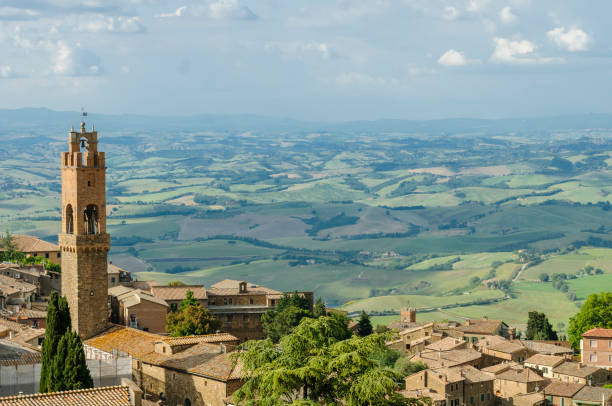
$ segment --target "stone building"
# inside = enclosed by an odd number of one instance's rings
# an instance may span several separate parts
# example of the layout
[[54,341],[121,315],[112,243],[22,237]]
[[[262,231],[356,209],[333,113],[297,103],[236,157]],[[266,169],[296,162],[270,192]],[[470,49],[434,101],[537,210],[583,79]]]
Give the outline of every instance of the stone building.
[[111,262],[107,265],[108,281],[108,287],[111,288],[115,286],[133,286],[133,281],[130,272],[115,265]]
[[514,397],[521,394],[527,394],[541,391],[548,382],[545,378],[528,368],[509,368],[501,370],[494,374],[495,380],[494,386],[496,396],[507,403],[511,404]]
[[507,324],[500,320],[489,320],[486,316],[481,319],[469,319],[463,324],[451,330],[448,334],[457,338],[461,338],[469,342],[475,343],[478,341],[490,336],[501,336],[510,339],[514,338],[514,329],[510,328]]
[[605,388],[599,387],[585,386],[573,396],[573,405],[578,406],[609,406],[612,402],[612,389]]
[[[28,257],[33,257],[37,256],[45,258],[55,263],[59,263],[61,259],[61,255],[59,247],[55,244],[43,240],[35,236],[19,235],[13,235],[13,241],[18,251],[23,252]],[[0,251],[5,249],[0,247]]]
[[582,363],[587,365],[601,367],[612,371],[612,329],[594,328],[584,332],[580,343],[581,349]]
[[482,372],[471,366],[456,367],[431,369],[425,370],[409,376],[405,378],[405,390],[414,391],[422,390],[426,388],[442,397],[448,401],[448,406],[470,405],[477,406],[493,406],[495,402],[493,379],[489,374]]
[[[283,296],[282,292],[260,286],[244,281],[226,279],[211,286],[207,292],[209,310],[222,324],[221,331],[229,333],[237,337],[242,341],[265,338],[261,321],[261,317],[265,312],[274,308],[278,300]],[[313,302],[313,292],[297,292],[309,300],[311,309]]]
[[204,286],[200,285],[184,285],[180,286],[151,286],[151,294],[157,298],[165,301],[170,306],[170,310],[175,311],[179,308],[181,301],[185,299],[188,291],[192,292],[195,299],[199,302],[202,307],[206,308],[208,304],[207,292]]
[[568,383],[557,381],[553,381],[544,388],[544,394],[550,406],[572,406],[573,396],[581,390],[585,385],[578,383]]
[[599,367],[585,365],[581,363],[567,361],[553,368],[553,378],[564,382],[575,383],[580,383],[597,386],[612,383],[612,372]]
[[31,304],[35,299],[37,295],[37,288],[35,285],[16,279],[4,275],[0,275],[0,309],[7,310],[15,313],[22,309],[31,309]]
[[134,382],[143,390],[145,397],[154,401],[163,400],[169,405],[214,406],[225,406],[224,400],[242,385],[242,373],[239,365],[234,365],[229,352],[237,346],[239,340],[230,334],[215,334],[202,336],[168,337],[120,326],[116,326],[84,342],[86,349],[91,348],[110,354],[117,352],[128,354],[132,357],[132,374]]
[[73,129],[69,133],[69,151],[61,154],[62,190],[62,229],[58,239],[61,253],[61,265],[62,269],[61,288],[62,294],[66,296],[70,309],[73,329],[84,339],[94,336],[107,328],[108,322],[107,302],[108,290],[107,258],[110,247],[110,237],[106,232],[106,193],[105,181],[106,169],[104,152],[98,152],[98,133],[92,128],[91,132],[86,131],[84,121],[78,132]]
[[561,364],[567,360],[563,357],[549,355],[537,354],[532,356],[525,360],[524,366],[537,370],[541,371],[543,376],[547,378],[553,378],[553,369]]
[[25,282],[36,286],[36,293],[37,297],[48,297],[54,291],[60,291],[61,281],[61,273],[50,271],[42,265],[31,265],[23,266],[16,264],[0,264],[0,275],[6,276],[15,279],[15,280]]
[[532,352],[519,343],[510,341],[500,336],[486,336],[475,343],[476,348],[481,352],[491,358],[494,363],[509,361],[513,361],[521,363],[532,354]]
[[110,318],[111,322],[117,324],[133,328],[156,333],[166,333],[166,316],[169,310],[168,304],[163,300],[153,296],[139,289],[135,289],[119,285],[108,289],[111,312]]

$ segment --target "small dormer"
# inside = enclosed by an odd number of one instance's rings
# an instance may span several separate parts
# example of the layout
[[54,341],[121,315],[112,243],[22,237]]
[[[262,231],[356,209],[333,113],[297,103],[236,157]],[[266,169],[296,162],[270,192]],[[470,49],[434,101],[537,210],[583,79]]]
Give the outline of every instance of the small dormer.
[[242,293],[247,293],[247,282],[245,281],[243,281],[239,283],[239,292]]

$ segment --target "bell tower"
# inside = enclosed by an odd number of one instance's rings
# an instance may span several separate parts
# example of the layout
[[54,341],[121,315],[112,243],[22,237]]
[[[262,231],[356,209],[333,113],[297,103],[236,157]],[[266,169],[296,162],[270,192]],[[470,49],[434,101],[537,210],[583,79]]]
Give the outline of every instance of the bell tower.
[[105,154],[98,151],[98,135],[93,126],[90,132],[86,131],[84,122],[82,122],[79,133],[73,129],[69,132],[69,151],[61,154],[62,190],[62,230],[58,237],[61,253],[61,294],[66,296],[69,305],[73,329],[85,340],[106,329],[108,317],[107,302],[108,291],[107,256],[110,249],[110,236],[106,232]]

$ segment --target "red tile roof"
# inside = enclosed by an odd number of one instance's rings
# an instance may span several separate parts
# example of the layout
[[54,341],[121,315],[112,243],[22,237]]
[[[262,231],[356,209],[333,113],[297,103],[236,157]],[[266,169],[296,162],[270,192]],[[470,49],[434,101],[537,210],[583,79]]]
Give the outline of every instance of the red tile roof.
[[597,327],[583,333],[583,337],[605,338],[612,338],[612,329],[608,329]]
[[112,386],[87,389],[46,393],[40,393],[28,395],[0,397],[0,406],[81,406],[85,405],[90,406],[131,406],[129,391],[127,386]]

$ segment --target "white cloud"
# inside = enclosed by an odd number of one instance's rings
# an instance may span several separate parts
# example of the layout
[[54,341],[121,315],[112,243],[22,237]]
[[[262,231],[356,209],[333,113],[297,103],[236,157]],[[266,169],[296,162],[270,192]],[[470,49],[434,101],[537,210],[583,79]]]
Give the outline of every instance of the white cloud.
[[468,61],[462,52],[454,50],[455,49],[450,49],[443,54],[438,60],[438,64],[449,67],[463,66],[467,64]]
[[58,41],[57,43],[49,45],[52,53],[52,70],[54,74],[65,76],[92,76],[101,74],[102,70],[99,59],[96,55],[89,51],[82,49],[79,44],[72,46],[64,41]]
[[449,21],[453,21],[458,19],[461,15],[461,13],[459,9],[453,6],[446,6],[441,16],[442,19]]
[[132,17],[125,16],[111,17],[106,17],[100,16],[96,19],[89,19],[80,23],[76,31],[101,32],[126,33],[137,33],[144,32],[145,28],[140,18],[136,16]]
[[268,52],[277,52],[286,57],[303,59],[309,55],[315,55],[323,59],[328,59],[333,56],[333,52],[329,44],[320,42],[310,42],[306,43],[298,42],[285,43],[275,42],[271,42],[264,45],[264,49]]
[[514,23],[517,19],[517,16],[512,12],[512,8],[509,6],[505,6],[500,12],[500,20],[505,24],[510,24]]
[[533,42],[526,40],[512,40],[494,37],[495,49],[490,59],[494,62],[498,63],[517,64],[526,64],[549,63],[562,62],[565,60],[558,58],[543,58],[535,55],[536,46]]
[[12,66],[5,65],[4,66],[0,66],[0,78],[9,78],[14,76],[14,73],[11,67]]
[[175,12],[171,13],[166,13],[158,15],[158,17],[164,18],[175,17],[180,17],[184,15],[187,9],[187,6],[180,6]]
[[169,13],[162,13],[157,16],[161,18],[182,17],[205,17],[220,20],[228,19],[249,20],[255,19],[258,17],[249,8],[239,3],[238,0],[214,0],[206,2],[206,4],[180,6],[176,11]]
[[469,12],[476,13],[484,11],[488,6],[489,2],[489,0],[469,0],[466,10]]
[[27,8],[5,7],[0,7],[0,20],[29,20],[38,18],[41,14],[39,12],[32,9]]
[[552,40],[559,48],[564,49],[571,52],[587,50],[590,39],[589,35],[583,30],[576,28],[572,28],[566,31],[564,27],[559,27],[547,32],[548,38]]

